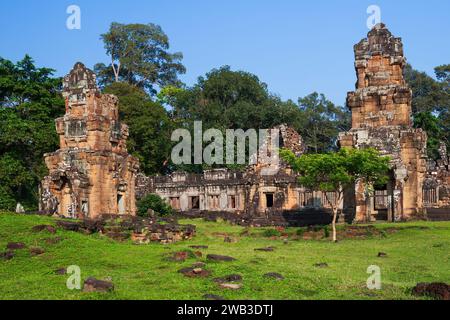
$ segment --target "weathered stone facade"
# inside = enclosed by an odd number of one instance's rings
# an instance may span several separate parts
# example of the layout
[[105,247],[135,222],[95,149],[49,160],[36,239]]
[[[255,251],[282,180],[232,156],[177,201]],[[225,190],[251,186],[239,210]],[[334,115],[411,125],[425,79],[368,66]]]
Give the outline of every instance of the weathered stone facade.
[[[307,225],[328,223],[330,219],[330,204],[322,192],[307,190],[298,184],[298,177],[285,162],[266,161],[278,153],[273,144],[276,138],[282,147],[292,150],[299,157],[306,151],[300,134],[283,124],[274,129],[279,135],[275,138],[270,135],[260,147],[266,153],[262,162],[259,153],[250,158],[255,161],[242,172],[223,169],[206,171],[202,174],[174,173],[168,176],[147,177],[138,173],[140,163],[127,153],[126,144],[129,128],[119,122],[117,98],[111,95],[102,95],[96,85],[95,74],[79,62],[64,80],[64,96],[66,100],[66,115],[56,121],[61,149],[45,157],[50,173],[41,184],[41,211],[68,217],[94,219],[104,214],[136,215],[136,199],[150,193],[158,194],[178,212],[188,216],[214,218],[221,216],[238,223],[249,225]],[[344,202],[337,204],[341,212],[340,221],[355,222],[369,222],[379,220],[398,221],[435,216],[439,219],[446,219],[450,210],[450,160],[444,144],[441,148],[441,160],[431,161],[426,156],[427,134],[420,129],[413,128],[411,121],[412,93],[403,76],[405,64],[401,39],[393,36],[383,24],[379,24],[355,47],[356,91],[348,93],[347,104],[352,113],[352,130],[339,134],[340,147],[361,148],[372,147],[391,158],[391,178],[387,185],[374,191],[362,182],[345,192]],[[329,193],[327,198],[335,202],[336,193]]]
[[423,207],[422,188],[427,169],[427,160],[426,151],[427,135],[423,130],[412,128],[411,117],[412,92],[402,75],[406,62],[403,53],[403,46],[400,38],[395,38],[383,24],[379,24],[369,32],[368,37],[355,46],[356,67],[357,77],[356,91],[348,93],[347,104],[352,113],[352,129],[348,132],[340,134],[339,140],[342,147],[352,147],[359,148],[372,147],[379,150],[381,154],[391,158],[391,181],[373,195],[362,182],[356,186],[355,195],[350,195],[346,200],[344,211],[348,214],[355,216],[356,221],[373,221],[378,219],[394,221],[405,220],[418,217],[423,214]]
[[[298,184],[297,176],[283,161],[269,163],[258,160],[244,171],[234,171],[226,169],[219,169],[206,171],[202,174],[190,174],[182,172],[177,172],[167,176],[152,177],[138,176],[137,196],[141,197],[149,193],[157,194],[167,201],[176,211],[193,217],[206,216],[210,213],[222,214],[221,216],[233,221],[254,225],[310,224],[311,218],[315,221],[319,218],[324,219],[323,211],[328,207],[322,192],[314,192],[305,189]],[[295,130],[284,125],[273,129],[278,130],[280,139],[280,147],[290,149],[299,156],[306,150],[301,137]],[[274,154],[279,151],[271,149],[270,137],[260,149],[267,150],[267,154]],[[308,211],[303,217],[293,212]],[[325,214],[325,221],[330,217]]]
[[66,101],[66,112],[65,116],[56,120],[56,129],[60,139],[60,149],[53,153],[45,155],[45,161],[50,173],[42,182],[40,210],[66,217],[79,218],[87,217],[94,218],[102,214],[122,214],[135,215],[136,211],[135,198],[135,178],[139,168],[138,160],[127,153],[126,142],[128,135],[128,126],[119,122],[118,99],[112,95],[101,94],[97,87],[95,75],[81,63],[77,63],[69,74],[64,78],[63,89],[63,95]]
[[447,148],[445,144],[441,142],[440,153],[440,158],[436,161],[432,160],[428,161],[427,173],[423,188],[423,199],[426,212],[428,217],[434,220],[448,220],[450,209],[450,158],[447,152]]
[[[406,63],[401,39],[393,36],[383,24],[379,24],[368,33],[368,37],[360,41],[354,48],[356,61],[355,65],[357,76],[356,91],[348,93],[347,104],[352,113],[352,129],[339,135],[340,147],[360,148],[373,147],[391,158],[391,178],[387,185],[374,190],[360,181],[354,189],[345,191],[344,203],[338,204],[341,209],[340,221],[355,222],[369,222],[378,220],[399,221],[424,218],[434,210],[450,210],[450,173],[448,152],[442,148],[440,161],[434,162],[427,158],[427,136],[424,130],[413,128],[411,118],[412,92],[404,79],[403,72]],[[141,195],[152,192],[158,194],[168,201],[174,209],[188,215],[201,216],[220,211],[226,218],[237,214],[239,220],[258,225],[294,223],[301,217],[322,215],[329,206],[322,192],[306,190],[297,184],[297,176],[284,163],[272,175],[261,174],[264,166],[259,163],[248,167],[245,172],[234,172],[227,170],[206,171],[202,176],[178,173],[165,177],[140,178],[138,182]],[[280,130],[283,146],[295,151],[300,156],[304,151],[300,137],[291,129],[281,125]],[[314,220],[309,218],[302,222],[307,224]]]

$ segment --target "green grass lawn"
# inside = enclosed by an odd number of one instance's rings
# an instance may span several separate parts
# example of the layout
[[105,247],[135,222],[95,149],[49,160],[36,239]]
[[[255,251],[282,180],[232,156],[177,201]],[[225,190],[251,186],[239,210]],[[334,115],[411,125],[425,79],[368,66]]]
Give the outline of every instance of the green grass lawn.
[[[335,244],[325,240],[308,241],[291,239],[286,243],[280,239],[272,240],[263,236],[263,229],[251,229],[250,235],[241,235],[244,228],[223,223],[206,222],[199,220],[182,222],[197,225],[197,235],[193,240],[169,245],[154,244],[146,245],[135,245],[130,242],[118,243],[98,235],[87,235],[59,230],[55,236],[45,232],[33,233],[31,227],[41,224],[54,224],[53,218],[10,214],[2,213],[0,217],[0,251],[4,250],[8,242],[25,242],[28,247],[35,246],[44,248],[46,252],[39,256],[32,257],[27,249],[16,251],[16,257],[8,261],[0,260],[0,299],[177,299],[200,300],[206,294],[214,294],[230,299],[388,299],[417,299],[409,293],[417,282],[450,282],[450,222],[437,223],[419,222],[400,224],[376,224],[377,229],[398,228],[399,232],[388,232],[361,240],[345,240]],[[101,279],[111,276],[116,290],[111,293],[86,293],[68,290],[66,286],[67,275],[55,275],[54,270],[76,264],[81,268],[83,281],[91,276]],[[192,259],[180,263],[170,261],[166,258],[172,253],[187,249],[191,245],[208,245],[210,249],[202,250],[204,258]],[[206,262],[206,267],[213,274],[208,278],[187,278],[176,271],[198,261]],[[243,275],[243,288],[235,291],[220,289],[212,279],[231,274]],[[374,291],[366,289],[367,269],[371,265],[380,266],[382,274],[382,290]],[[206,254],[230,255],[238,260],[232,262],[207,262],[205,258]],[[269,272],[278,272],[286,278],[282,281],[268,280],[262,276]],[[239,239],[237,243],[226,243],[218,233],[226,233]],[[54,245],[46,244],[45,238],[63,236],[63,241]],[[277,248],[274,252],[258,252],[253,249],[270,246]],[[327,263],[329,268],[316,268],[315,263]],[[384,258],[376,257],[379,251],[389,254]],[[296,229],[289,229],[290,233],[295,234]]]

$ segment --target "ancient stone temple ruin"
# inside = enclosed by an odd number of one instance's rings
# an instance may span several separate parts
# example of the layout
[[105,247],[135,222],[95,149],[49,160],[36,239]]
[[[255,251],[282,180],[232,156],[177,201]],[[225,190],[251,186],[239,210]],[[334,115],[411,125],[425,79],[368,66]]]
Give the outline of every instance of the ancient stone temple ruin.
[[49,170],[49,175],[42,181],[40,210],[67,217],[78,218],[88,217],[95,218],[102,214],[124,214],[135,215],[136,211],[135,198],[135,179],[139,166],[138,160],[127,153],[126,142],[128,135],[128,127],[119,121],[118,100],[114,95],[101,94],[97,87],[95,75],[81,63],[77,63],[69,74],[64,78],[63,89],[63,95],[66,101],[66,112],[63,118],[56,119],[56,129],[60,139],[60,149],[53,153],[45,155],[45,162]]
[[[295,225],[299,226],[330,223],[331,219],[330,201],[336,201],[336,194],[308,190],[299,185],[297,174],[283,161],[268,164],[259,158],[244,170],[215,169],[196,174],[178,172],[165,176],[146,177],[139,172],[139,162],[127,153],[126,144],[129,128],[118,120],[118,99],[111,95],[102,95],[96,85],[95,75],[79,62],[64,80],[64,96],[66,100],[66,115],[55,121],[61,149],[44,157],[50,172],[41,184],[41,211],[68,217],[96,218],[104,214],[136,215],[135,201],[150,193],[157,194],[167,201],[177,212],[189,217],[221,217],[238,223],[257,226],[268,225]],[[438,220],[450,219],[450,159],[443,143],[438,161],[427,158],[427,134],[420,129],[413,128],[411,120],[412,93],[402,74],[406,63],[401,39],[393,36],[383,24],[379,24],[360,42],[354,47],[357,79],[356,91],[348,93],[347,104],[352,114],[352,128],[338,136],[340,147],[359,148],[373,147],[391,159],[390,181],[384,186],[377,186],[374,191],[362,181],[345,192],[344,203],[332,203],[340,208],[339,220],[348,222],[397,221],[428,218]],[[278,152],[271,143],[278,141],[279,147],[290,149],[299,157],[306,151],[302,138],[296,131],[284,124],[273,129],[279,135],[275,138],[269,136],[263,143],[271,157]]]
[[427,174],[423,186],[423,199],[425,210],[427,217],[436,220],[450,220],[450,158],[447,152],[447,146],[442,142],[439,151],[439,159],[435,161],[430,159],[427,163]]
[[[339,220],[348,222],[397,221],[428,218],[439,220],[450,218],[450,161],[444,144],[441,149],[441,160],[435,161],[427,158],[427,136],[424,130],[413,128],[411,118],[412,91],[405,81],[403,73],[406,63],[401,39],[394,37],[384,24],[378,24],[369,34],[354,47],[357,79],[356,91],[348,93],[347,104],[352,114],[352,129],[340,134],[338,139],[341,147],[358,148],[375,147],[382,155],[391,157],[390,181],[384,186],[378,186],[374,189],[361,182],[346,192],[344,202],[338,204],[341,212]],[[266,176],[261,174],[261,165],[250,165],[244,172],[234,172],[226,169],[207,171],[202,174],[175,173],[169,176],[148,178],[141,176],[138,180],[138,197],[150,193],[156,193],[168,201],[174,209],[186,215],[200,216],[214,212],[238,222],[245,221],[254,225],[305,225],[317,223],[326,223],[330,206],[323,193],[302,188],[297,181],[297,177],[286,164],[281,164],[275,174]],[[291,148],[300,156],[304,151],[301,137],[292,129],[282,125],[279,129],[283,147]],[[327,199],[335,199],[336,195],[330,192]]]
[[386,186],[379,188],[373,192],[369,192],[364,183],[358,183],[354,195],[346,198],[344,211],[355,216],[356,221],[390,220],[404,220],[417,217],[423,213],[423,207],[422,188],[427,169],[426,145],[428,137],[424,131],[412,127],[411,118],[411,111],[412,93],[403,76],[403,70],[406,64],[403,52],[403,46],[400,38],[395,38],[383,24],[379,24],[370,31],[367,38],[358,43],[355,47],[355,64],[357,75],[356,91],[348,94],[347,103],[352,113],[352,128],[349,132],[341,134],[339,138],[341,147],[352,147],[359,148],[372,147],[391,158],[391,180]]
[[[212,213],[217,216],[240,223],[255,225],[305,225],[323,222],[327,223],[330,217],[328,212],[330,207],[322,192],[306,190],[297,183],[297,175],[282,161],[275,163],[262,161],[258,156],[258,160],[243,171],[235,171],[227,169],[219,169],[206,171],[202,174],[191,174],[183,172],[176,172],[169,176],[147,177],[140,175],[137,181],[137,196],[141,197],[149,193],[154,193],[159,195],[164,199],[177,211],[185,215],[193,217],[204,217]],[[271,130],[278,132],[279,142],[279,148],[286,148],[291,150],[299,156],[305,152],[305,146],[301,137],[296,131],[285,125],[281,125]],[[276,151],[270,142],[270,135],[260,149],[274,155]]]

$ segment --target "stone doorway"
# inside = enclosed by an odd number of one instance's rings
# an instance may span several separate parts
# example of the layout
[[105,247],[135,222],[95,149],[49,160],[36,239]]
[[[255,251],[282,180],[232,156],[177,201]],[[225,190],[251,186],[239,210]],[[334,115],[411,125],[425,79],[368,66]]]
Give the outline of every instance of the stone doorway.
[[81,211],[83,215],[83,217],[89,217],[89,204],[88,200],[83,200],[81,206]]
[[274,194],[272,193],[267,193],[265,194],[266,202],[266,208],[273,208],[274,206]]
[[124,215],[125,213],[125,205],[124,196],[122,194],[118,194],[117,199],[117,204],[119,215]]
[[392,221],[393,205],[393,191],[390,184],[380,187],[376,187],[374,191],[373,202],[373,208],[371,218],[376,221]]

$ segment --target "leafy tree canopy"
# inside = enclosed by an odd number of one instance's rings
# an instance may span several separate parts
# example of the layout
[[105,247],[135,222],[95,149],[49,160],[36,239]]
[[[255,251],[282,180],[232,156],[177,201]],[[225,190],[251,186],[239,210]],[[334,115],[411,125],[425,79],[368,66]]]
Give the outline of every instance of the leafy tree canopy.
[[114,94],[119,98],[119,107],[120,119],[129,126],[130,135],[127,143],[128,151],[140,160],[141,168],[145,174],[150,175],[161,174],[167,171],[168,162],[170,158],[172,144],[170,139],[173,126],[168,114],[162,105],[151,100],[151,99],[144,90],[133,85],[118,82],[120,83],[113,83],[104,90],[105,93]]
[[31,57],[25,56],[23,60],[14,63],[8,60],[0,58],[0,194],[0,209],[12,210],[17,202],[21,202],[27,209],[36,209],[38,196],[38,184],[47,172],[43,159],[44,153],[52,152],[58,148],[58,138],[55,128],[54,119],[64,114],[64,103],[61,93],[61,79],[52,77],[53,73],[52,69],[36,67]]
[[[344,190],[349,187],[354,187],[355,183],[360,180],[369,185],[381,185],[387,183],[388,179],[389,165],[390,158],[380,156],[378,151],[370,148],[366,149],[352,149],[342,148],[338,152],[321,154],[307,154],[297,158],[291,150],[281,150],[281,157],[290,164],[293,170],[300,175],[299,180],[300,184],[309,189],[317,191],[332,192],[336,192],[337,196],[336,203],[327,198],[328,201],[331,205],[333,213],[333,240],[336,241],[336,223],[339,206],[343,199]],[[326,193],[324,197],[328,197]]]
[[320,153],[330,151],[336,149],[336,140],[340,132],[347,131],[350,127],[350,113],[341,107],[337,106],[330,101],[329,102],[323,94],[313,93],[305,97],[299,99],[299,106],[303,120],[301,126],[298,130],[306,142],[309,152]]
[[327,100],[323,94],[314,93],[304,98],[300,99],[298,105],[290,100],[284,101],[269,92],[265,83],[261,82],[259,78],[251,73],[240,71],[232,71],[228,65],[218,69],[214,69],[205,76],[199,78],[197,84],[190,88],[180,89],[168,88],[161,91],[158,98],[171,106],[175,121],[189,127],[195,121],[202,121],[204,129],[215,128],[222,130],[229,129],[268,129],[281,124],[286,124],[297,130],[304,138],[311,152],[321,152],[331,150],[335,147],[336,136],[339,132],[349,129],[349,112]]
[[437,158],[440,141],[444,142],[450,147],[450,77],[450,65],[443,65],[435,68],[435,73],[436,79],[428,75],[424,72],[420,72],[412,68],[410,64],[405,67],[405,79],[411,88],[413,93],[412,108],[414,123],[415,127],[421,128],[427,131],[428,137],[429,156],[433,158]]
[[187,71],[181,62],[183,58],[182,53],[171,53],[168,51],[170,47],[168,37],[164,32],[160,26],[153,24],[121,24],[116,22],[111,24],[110,30],[101,36],[107,53],[111,59],[111,63],[107,65],[103,63],[99,63],[93,68],[97,74],[99,82],[102,86],[106,86],[114,82],[126,82],[148,90],[152,94],[156,93],[156,87],[163,87],[169,85],[181,86],[181,82],[178,78],[178,74],[183,74]]

